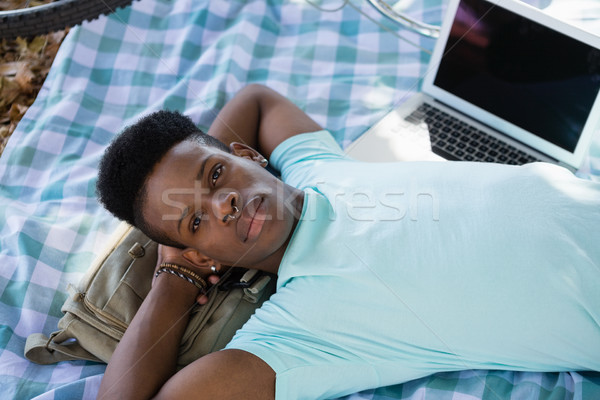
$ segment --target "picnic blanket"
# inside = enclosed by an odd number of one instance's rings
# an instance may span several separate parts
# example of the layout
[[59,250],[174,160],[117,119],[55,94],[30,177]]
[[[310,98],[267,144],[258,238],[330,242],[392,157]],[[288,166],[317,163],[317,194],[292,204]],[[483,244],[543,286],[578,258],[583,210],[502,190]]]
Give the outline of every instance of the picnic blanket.
[[[305,0],[280,1],[204,0],[140,0],[114,14],[72,29],[61,47],[44,86],[10,140],[0,162],[0,397],[4,399],[94,399],[106,365],[81,361],[42,366],[27,361],[22,354],[27,336],[34,332],[52,333],[62,315],[60,309],[67,295],[67,284],[79,280],[118,223],[97,203],[95,192],[97,166],[107,144],[124,126],[157,109],[181,110],[206,130],[223,104],[248,83],[263,83],[288,97],[334,135],[344,148],[398,104],[419,89],[434,41],[394,26],[364,1],[321,1],[314,5]],[[345,399],[600,399],[600,374],[587,372],[539,373],[469,370],[460,372],[442,373],[396,386],[379,388],[350,395]],[[405,5],[406,13],[428,23],[439,25],[446,2],[441,0],[408,0]],[[579,174],[590,179],[600,179],[600,141],[597,137]]]

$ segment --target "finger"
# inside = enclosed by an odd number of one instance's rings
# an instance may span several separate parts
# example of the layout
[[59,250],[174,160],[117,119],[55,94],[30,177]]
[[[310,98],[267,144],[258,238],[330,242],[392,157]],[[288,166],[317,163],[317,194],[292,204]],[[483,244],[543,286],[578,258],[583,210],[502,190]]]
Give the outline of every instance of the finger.
[[209,297],[204,294],[200,294],[196,299],[196,301],[199,305],[203,305],[207,303],[209,299],[207,298]]
[[[208,301],[208,296],[204,293],[202,293],[198,295],[196,300],[198,304],[203,305],[207,303]],[[214,285],[218,283],[220,279],[220,276],[216,275],[209,275],[206,279],[210,285]]]

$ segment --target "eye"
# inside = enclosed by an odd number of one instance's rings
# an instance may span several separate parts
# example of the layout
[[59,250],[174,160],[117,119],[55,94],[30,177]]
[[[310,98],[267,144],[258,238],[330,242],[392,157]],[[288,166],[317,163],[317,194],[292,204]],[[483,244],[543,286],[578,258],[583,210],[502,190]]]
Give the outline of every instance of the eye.
[[213,172],[211,178],[211,182],[213,186],[214,186],[221,175],[223,170],[223,166],[221,165],[219,165]]
[[196,233],[200,225],[202,217],[201,215],[196,215],[192,222],[192,226],[191,229],[193,233]]

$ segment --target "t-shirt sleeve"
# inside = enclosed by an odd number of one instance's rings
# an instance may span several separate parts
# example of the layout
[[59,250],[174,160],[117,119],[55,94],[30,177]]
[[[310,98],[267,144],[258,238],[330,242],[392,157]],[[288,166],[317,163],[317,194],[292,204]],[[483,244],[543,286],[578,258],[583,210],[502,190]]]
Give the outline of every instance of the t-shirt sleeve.
[[272,153],[270,159],[271,166],[280,172],[282,180],[290,185],[300,189],[310,186],[314,172],[319,169],[319,164],[324,161],[341,160],[348,160],[348,158],[330,133],[325,130],[315,132],[299,134],[291,137],[287,139],[277,146]]

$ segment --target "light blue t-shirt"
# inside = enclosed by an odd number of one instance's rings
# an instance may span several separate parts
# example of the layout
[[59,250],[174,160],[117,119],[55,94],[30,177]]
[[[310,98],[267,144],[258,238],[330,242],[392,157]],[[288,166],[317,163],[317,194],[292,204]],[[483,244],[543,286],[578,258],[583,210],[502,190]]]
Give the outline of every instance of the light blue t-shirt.
[[302,216],[279,268],[277,292],[263,305],[227,346],[256,354],[276,371],[276,399],[316,399],[337,397],[365,389],[396,384],[441,371],[472,369],[500,369],[533,371],[600,370],[600,184],[578,179],[562,167],[541,163],[519,166],[458,162],[363,163],[347,158],[327,131],[292,136],[275,149],[270,162],[281,171],[283,181],[306,192]]

